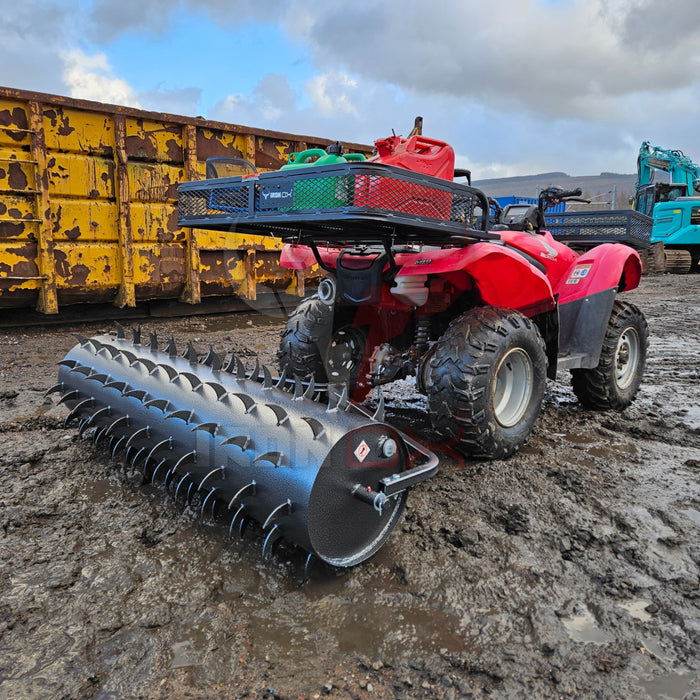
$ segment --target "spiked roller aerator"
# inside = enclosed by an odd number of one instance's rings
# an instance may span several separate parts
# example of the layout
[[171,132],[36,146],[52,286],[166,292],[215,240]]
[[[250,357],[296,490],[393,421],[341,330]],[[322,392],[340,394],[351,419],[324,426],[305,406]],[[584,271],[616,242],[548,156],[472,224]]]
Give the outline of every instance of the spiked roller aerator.
[[78,419],[80,435],[92,430],[94,442],[107,444],[113,457],[123,452],[124,462],[143,469],[147,477],[173,487],[175,498],[193,498],[198,491],[202,510],[231,514],[230,530],[242,531],[251,517],[262,525],[264,534],[263,556],[267,556],[281,537],[333,566],[351,566],[368,559],[383,545],[401,516],[409,487],[435,474],[438,458],[383,421],[383,404],[373,417],[347,399],[346,392],[283,376],[274,380],[268,370],[257,365],[250,374],[233,355],[224,366],[221,358],[211,351],[201,363],[190,343],[183,358],[178,356],[172,338],[161,352],[154,333],[144,346],[137,330],[129,342],[120,326],[116,336],[82,338],[60,363],[58,382],[49,392],[58,391],[70,411],[65,424]]

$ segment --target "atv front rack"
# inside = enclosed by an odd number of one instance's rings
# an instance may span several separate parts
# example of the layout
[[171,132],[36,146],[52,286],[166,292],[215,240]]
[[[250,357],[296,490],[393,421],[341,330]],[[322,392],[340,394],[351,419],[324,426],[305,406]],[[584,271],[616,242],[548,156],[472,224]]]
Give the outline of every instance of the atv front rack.
[[480,215],[489,208],[486,196],[478,189],[396,167],[377,163],[347,163],[276,171],[245,178],[237,177],[188,182],[180,184],[178,194],[179,226],[258,234],[272,234],[284,240],[297,242],[328,241],[338,245],[396,240],[410,242],[463,244],[480,240],[494,240],[500,237],[487,231],[488,218]]
[[626,210],[569,212],[545,214],[545,226],[555,239],[570,245],[586,248],[590,248],[603,243],[624,243],[640,250],[648,248],[651,244],[652,218],[633,210]]

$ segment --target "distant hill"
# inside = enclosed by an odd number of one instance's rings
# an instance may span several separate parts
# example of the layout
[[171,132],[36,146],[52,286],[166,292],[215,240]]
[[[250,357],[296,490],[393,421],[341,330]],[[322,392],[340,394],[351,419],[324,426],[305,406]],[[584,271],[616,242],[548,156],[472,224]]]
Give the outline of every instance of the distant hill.
[[548,172],[534,175],[478,180],[473,182],[474,186],[484,191],[488,196],[497,197],[519,196],[536,197],[540,190],[550,186],[559,186],[570,191],[580,186],[584,197],[594,199],[590,207],[606,208],[611,205],[613,189],[615,193],[615,208],[628,208],[630,199],[633,195],[637,174],[621,174],[604,172],[597,176],[572,176],[562,172]]

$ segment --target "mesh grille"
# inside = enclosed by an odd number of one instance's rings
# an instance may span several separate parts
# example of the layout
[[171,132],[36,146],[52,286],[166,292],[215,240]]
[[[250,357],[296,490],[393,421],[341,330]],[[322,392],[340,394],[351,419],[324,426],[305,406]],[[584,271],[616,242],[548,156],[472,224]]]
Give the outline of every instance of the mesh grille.
[[[372,232],[414,239],[427,236],[469,235],[469,231],[477,225],[486,199],[480,191],[467,186],[427,176],[390,166],[349,163],[343,165],[313,167],[262,174],[254,179],[229,178],[225,180],[207,180],[182,184],[179,193],[179,225],[221,229],[232,226],[240,232],[265,230],[285,232],[296,236],[336,230],[354,237]],[[490,237],[485,231],[479,236]]]
[[644,247],[649,246],[651,237],[652,219],[631,210],[620,212],[590,212],[586,213],[572,212],[555,215],[546,216],[546,227],[556,239],[567,242],[592,242],[596,243],[613,242],[625,242]]

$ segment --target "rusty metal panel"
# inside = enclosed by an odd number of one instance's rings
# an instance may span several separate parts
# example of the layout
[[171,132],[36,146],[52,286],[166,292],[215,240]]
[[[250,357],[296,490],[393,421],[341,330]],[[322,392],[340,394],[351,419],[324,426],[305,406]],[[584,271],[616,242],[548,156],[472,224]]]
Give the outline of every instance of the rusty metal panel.
[[[148,299],[179,299],[194,304],[209,296],[238,296],[252,299],[271,292],[303,293],[305,277],[279,266],[280,241],[273,237],[183,229],[177,227],[177,183],[204,177],[206,159],[214,156],[245,157],[260,170],[279,169],[286,161],[289,153],[309,147],[325,147],[331,141],[213,122],[0,87],[0,307],[34,307],[46,313],[57,313],[61,304],[107,301],[126,307]],[[369,153],[369,146],[345,144],[349,150]]]

